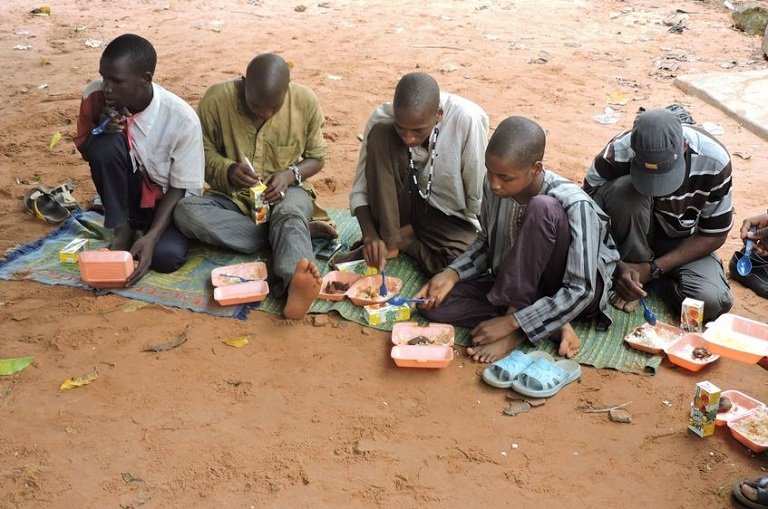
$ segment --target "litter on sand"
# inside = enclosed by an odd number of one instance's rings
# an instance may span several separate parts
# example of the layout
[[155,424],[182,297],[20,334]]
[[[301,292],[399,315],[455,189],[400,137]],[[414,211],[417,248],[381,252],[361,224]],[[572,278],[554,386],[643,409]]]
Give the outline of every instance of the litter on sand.
[[0,359],[0,375],[5,376],[13,374],[22,370],[29,366],[33,360],[33,356],[28,356],[26,357],[16,358],[12,358]]
[[98,379],[98,373],[97,368],[94,367],[93,371],[84,375],[79,377],[69,378],[64,381],[60,386],[60,390],[66,390],[70,389],[84,386],[89,384]]
[[608,125],[617,123],[621,114],[610,107],[606,107],[602,114],[595,115],[591,118],[597,122],[603,125]]

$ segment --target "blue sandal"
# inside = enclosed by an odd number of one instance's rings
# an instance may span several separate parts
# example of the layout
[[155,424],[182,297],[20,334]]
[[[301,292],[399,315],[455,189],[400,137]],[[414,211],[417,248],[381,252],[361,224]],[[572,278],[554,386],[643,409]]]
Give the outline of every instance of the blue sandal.
[[514,380],[532,364],[537,360],[542,359],[551,363],[555,360],[548,353],[540,351],[534,351],[528,354],[515,350],[510,354],[490,365],[483,371],[482,377],[485,382],[494,387],[506,389],[511,387]]
[[566,385],[579,379],[581,375],[581,367],[577,362],[570,360],[560,360],[555,362],[539,359],[526,368],[512,383],[511,387],[517,392],[525,396],[536,398],[547,398],[553,396]]

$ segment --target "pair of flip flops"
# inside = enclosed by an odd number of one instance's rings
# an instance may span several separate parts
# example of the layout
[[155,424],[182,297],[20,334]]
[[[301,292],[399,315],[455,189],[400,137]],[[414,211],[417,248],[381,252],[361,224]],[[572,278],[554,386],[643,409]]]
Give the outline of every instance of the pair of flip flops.
[[511,388],[522,395],[534,398],[547,398],[553,396],[566,385],[579,379],[581,375],[581,367],[577,362],[565,359],[554,361],[553,357],[545,352],[535,351],[528,354],[518,351],[514,351],[509,355],[490,365],[483,372],[482,376],[484,381],[494,387],[507,389]]
[[71,185],[67,184],[63,184],[53,188],[41,185],[29,190],[23,197],[23,205],[26,211],[31,214],[49,224],[57,224],[67,219],[70,215],[70,211],[76,209],[78,204],[71,193],[73,189]]

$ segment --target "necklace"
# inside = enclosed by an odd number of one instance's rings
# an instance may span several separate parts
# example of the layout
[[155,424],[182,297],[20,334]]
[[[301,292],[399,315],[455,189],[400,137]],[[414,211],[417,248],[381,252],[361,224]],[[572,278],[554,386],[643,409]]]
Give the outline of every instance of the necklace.
[[435,160],[438,155],[436,151],[436,141],[440,130],[435,126],[430,136],[429,141],[428,148],[430,152],[429,162],[428,163],[429,167],[427,180],[426,191],[422,191],[419,185],[417,177],[417,171],[414,162],[413,153],[413,149],[409,147],[409,169],[412,175],[413,183],[417,190],[420,197],[426,201],[428,201],[431,194],[434,171]]

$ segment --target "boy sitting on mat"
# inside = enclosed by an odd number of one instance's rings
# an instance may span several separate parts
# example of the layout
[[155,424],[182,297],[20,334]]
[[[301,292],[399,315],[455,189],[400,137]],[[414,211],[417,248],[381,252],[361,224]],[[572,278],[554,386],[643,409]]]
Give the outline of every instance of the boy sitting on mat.
[[444,270],[433,277],[416,295],[429,299],[419,310],[431,321],[450,323],[472,328],[472,346],[466,351],[477,361],[488,363],[501,359],[527,339],[535,344],[549,337],[559,341],[559,354],[571,358],[579,352],[580,342],[569,322],[580,316],[610,321],[605,311],[608,305],[608,292],[619,255],[609,231],[608,218],[581,188],[543,166],[546,138],[543,129],[530,119],[510,116],[498,126],[487,147],[485,158],[487,173],[484,185],[481,218],[482,231],[468,249]]

